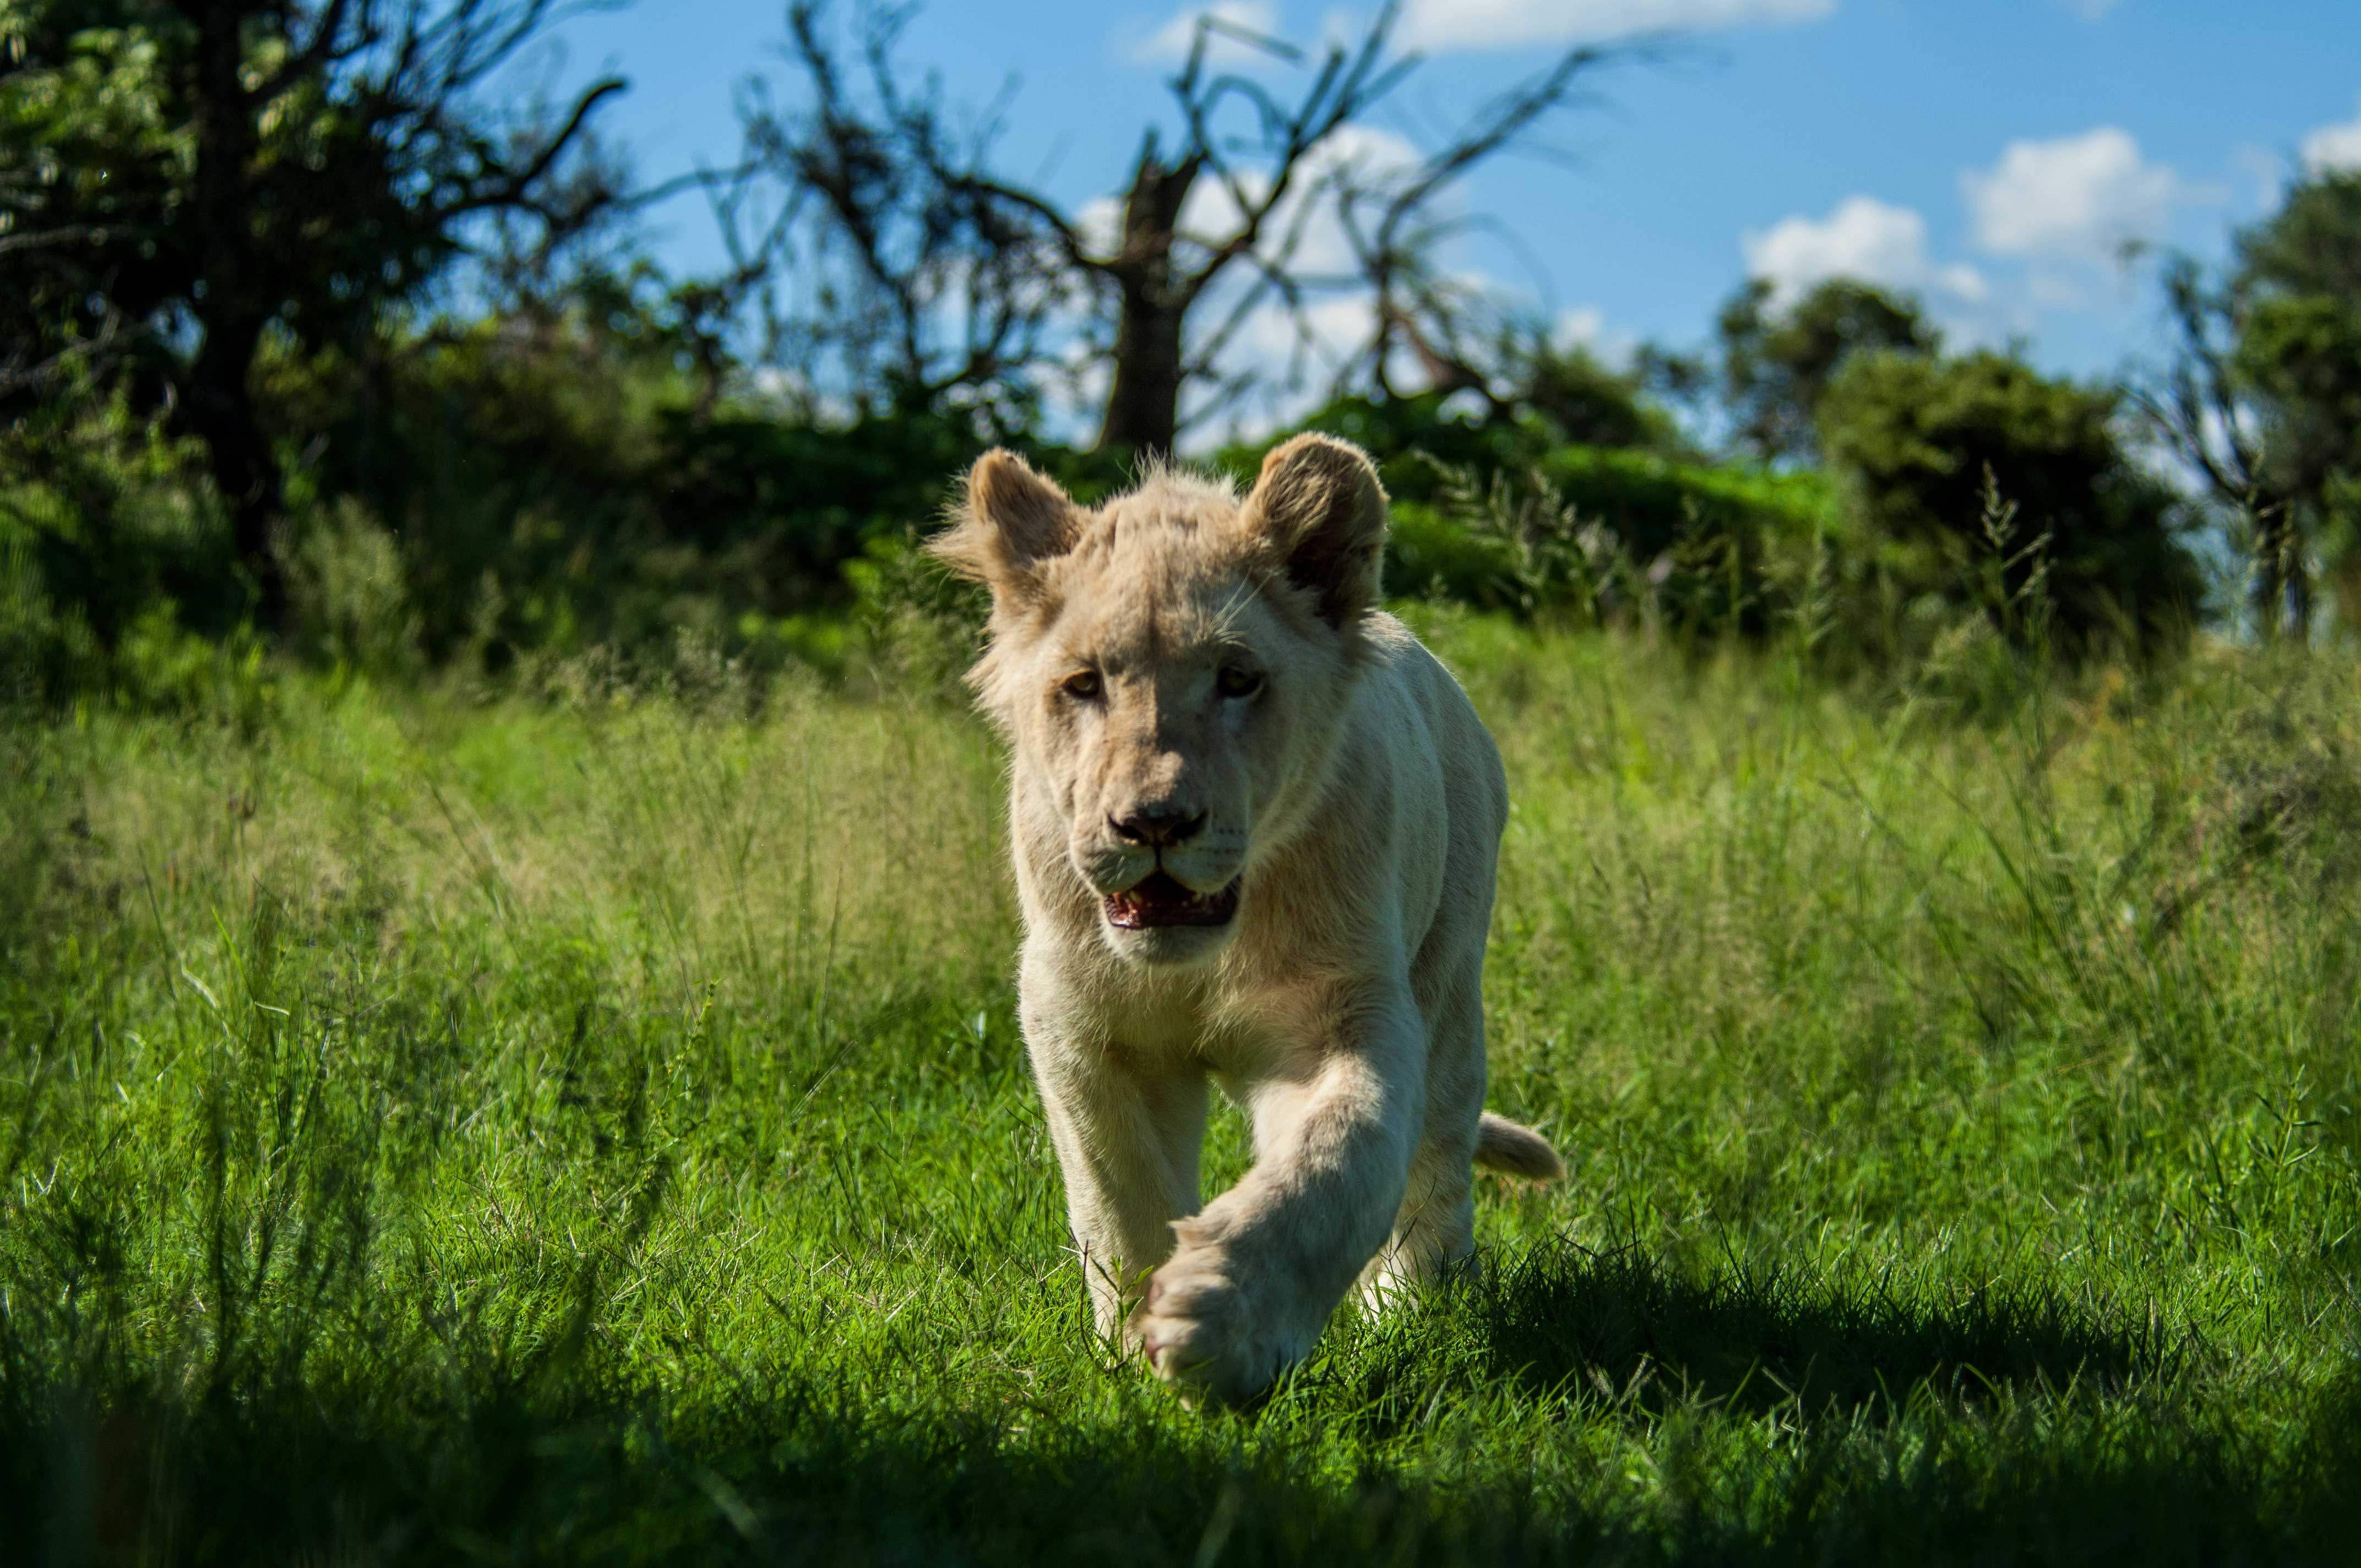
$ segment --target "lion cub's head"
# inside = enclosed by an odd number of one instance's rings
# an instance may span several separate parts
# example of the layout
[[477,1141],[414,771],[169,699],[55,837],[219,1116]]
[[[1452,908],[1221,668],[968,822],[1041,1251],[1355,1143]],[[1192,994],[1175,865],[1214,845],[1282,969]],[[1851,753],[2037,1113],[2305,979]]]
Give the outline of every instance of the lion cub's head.
[[1010,735],[1022,781],[1058,814],[1071,871],[1096,903],[1103,938],[1119,958],[1160,964],[1204,959],[1227,941],[1257,860],[1307,818],[1325,779],[1377,601],[1388,504],[1374,466],[1357,447],[1323,436],[1303,435],[1273,451],[1243,502],[1226,484],[1164,471],[1096,510],[1082,508],[1011,453],[989,452],[970,471],[964,508],[932,549],[993,593],[989,650],[971,675],[985,708]]

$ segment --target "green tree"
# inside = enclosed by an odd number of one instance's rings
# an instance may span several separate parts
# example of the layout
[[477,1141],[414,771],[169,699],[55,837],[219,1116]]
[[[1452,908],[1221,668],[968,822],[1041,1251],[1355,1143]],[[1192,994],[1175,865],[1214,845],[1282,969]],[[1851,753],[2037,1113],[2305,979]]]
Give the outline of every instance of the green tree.
[[1681,444],[1670,415],[1644,397],[1639,374],[1611,369],[1583,345],[1554,344],[1546,333],[1534,329],[1509,341],[1500,356],[1510,408],[1528,411],[1546,421],[1565,443],[1605,448],[1675,448]]
[[279,620],[285,598],[276,539],[285,510],[282,463],[256,404],[255,370],[268,343],[347,347],[375,330],[389,307],[416,298],[468,245],[498,236],[541,253],[610,209],[615,192],[585,132],[596,106],[623,83],[602,79],[551,115],[516,115],[485,100],[487,82],[558,13],[557,0],[15,0],[0,11],[0,206],[11,263],[0,275],[0,334],[11,346],[0,377],[0,405],[38,398],[75,364],[147,408],[170,407],[174,427],[201,443],[264,622]]
[[1739,444],[1763,461],[1809,460],[1817,455],[1817,421],[1820,402],[1850,358],[1871,351],[1929,356],[1940,349],[1939,333],[1927,322],[1916,302],[1858,280],[1836,278],[1820,283],[1784,310],[1773,309],[1773,284],[1760,279],[1751,280],[1723,307],[1716,324],[1721,350],[1721,388]]
[[[2180,502],[2174,491],[2133,462],[2115,433],[2121,394],[2043,376],[2013,356],[1984,351],[1956,358],[1889,351],[1854,356],[1840,369],[1819,403],[1818,440],[1874,546],[1907,597],[1935,596],[1957,605],[1980,605],[2014,628],[2037,573],[2058,641],[2070,652],[2114,644],[2152,649],[2170,643],[2200,609],[2202,581],[2194,561],[2175,535]],[[1989,486],[2018,508],[2016,536],[1993,540],[1984,531]]]

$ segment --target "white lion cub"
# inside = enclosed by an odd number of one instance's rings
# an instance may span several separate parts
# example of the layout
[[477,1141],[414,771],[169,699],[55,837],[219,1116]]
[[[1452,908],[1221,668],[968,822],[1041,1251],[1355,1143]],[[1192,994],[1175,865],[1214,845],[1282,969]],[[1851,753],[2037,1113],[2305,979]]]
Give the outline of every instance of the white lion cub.
[[[1374,1300],[1472,1252],[1471,1164],[1542,1180],[1564,1174],[1559,1157],[1536,1133],[1480,1110],[1487,1080],[1480,982],[1507,795],[1498,752],[1459,685],[1400,622],[1377,607],[1389,503],[1368,456],[1342,441],[1305,434],[1273,451],[1242,503],[1229,485],[1167,470],[1093,511],[1007,452],[987,453],[969,473],[964,510],[932,548],[992,590],[989,648],[970,678],[1011,743],[1012,850],[1026,923],[1020,969],[1021,1019],[1064,1178],[1070,1217],[1102,1332],[1137,1343],[1161,1376],[1225,1401],[1250,1398],[1307,1354],[1356,1277]],[[1199,1168],[1212,1079],[1252,1114],[1256,1163],[1237,1186],[1201,1206]]]

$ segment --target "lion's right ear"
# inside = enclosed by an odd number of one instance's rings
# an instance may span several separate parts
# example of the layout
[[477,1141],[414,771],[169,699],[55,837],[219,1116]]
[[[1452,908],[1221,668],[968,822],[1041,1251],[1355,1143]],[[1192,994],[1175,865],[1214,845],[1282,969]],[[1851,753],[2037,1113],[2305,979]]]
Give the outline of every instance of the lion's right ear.
[[1043,565],[1071,551],[1079,534],[1082,514],[1059,486],[1008,450],[996,448],[979,458],[966,477],[964,499],[951,526],[929,543],[929,551],[962,576],[986,584],[997,598],[1022,598],[1036,586]]

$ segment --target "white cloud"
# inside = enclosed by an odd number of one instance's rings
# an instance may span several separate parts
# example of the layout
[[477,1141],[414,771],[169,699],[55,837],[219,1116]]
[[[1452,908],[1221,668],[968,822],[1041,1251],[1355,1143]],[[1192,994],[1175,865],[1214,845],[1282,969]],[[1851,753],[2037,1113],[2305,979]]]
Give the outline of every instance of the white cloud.
[[1559,313],[1554,324],[1554,336],[1559,343],[1580,347],[1595,353],[1600,352],[1606,328],[1604,313],[1597,306],[1583,306],[1565,309]]
[[1581,348],[1609,367],[1627,366],[1640,345],[1637,334],[1628,327],[1610,324],[1604,313],[1597,306],[1588,305],[1562,309],[1552,323],[1552,339],[1561,346]]
[[1074,213],[1074,225],[1088,250],[1099,256],[1111,256],[1120,243],[1123,203],[1121,198],[1111,194],[1089,198]]
[[[1268,37],[1278,37],[1279,18],[1275,6],[1265,0],[1217,0],[1212,5],[1185,6],[1152,33],[1137,42],[1129,51],[1135,60],[1182,60],[1194,46],[1200,19],[1209,16],[1229,26]],[[1242,40],[1216,29],[1208,40],[1207,60],[1213,64],[1234,65],[1270,56]]]
[[2119,127],[2101,126],[2078,136],[2042,141],[2013,141],[1991,171],[1964,170],[1960,182],[1980,247],[1992,254],[2095,260],[2108,259],[2128,242],[2161,238],[2176,206],[2209,199],[2208,193],[2190,186],[2169,166],[2147,161],[2133,136]]
[[1835,12],[1838,0],[1408,0],[1399,38],[1406,46],[1430,49],[1498,49],[1620,38],[1657,31],[1713,31],[1751,26],[1793,24],[1822,20]]
[[2028,266],[2018,288],[2027,302],[2041,310],[2062,311],[2087,309],[2096,302],[2089,269],[2051,263]]
[[2336,170],[2361,170],[2361,105],[2356,105],[2356,113],[2352,120],[2318,128],[2308,135],[2301,144],[2302,161],[2307,171],[2315,174]]
[[2121,0],[2065,0],[2068,8],[2085,21],[2096,22],[2116,7]]
[[1763,232],[1749,231],[1741,241],[1750,275],[1773,283],[1773,307],[1786,305],[1821,281],[1840,276],[1905,291],[1942,293],[1971,304],[1982,302],[1990,291],[1982,276],[1966,264],[1938,265],[1929,254],[1927,220],[1917,212],[1857,194],[1843,201],[1823,219],[1791,214]]
[[2288,181],[2288,170],[2283,154],[2259,143],[2244,142],[2232,148],[2226,162],[2242,180],[2244,201],[2252,207],[2268,208],[2278,205]]
[[1258,308],[1248,319],[1234,344],[1240,357],[1277,370],[1300,352],[1309,353],[1315,369],[1328,369],[1368,344],[1376,324],[1370,302],[1364,296],[1345,295],[1309,302],[1300,314],[1277,304]]

